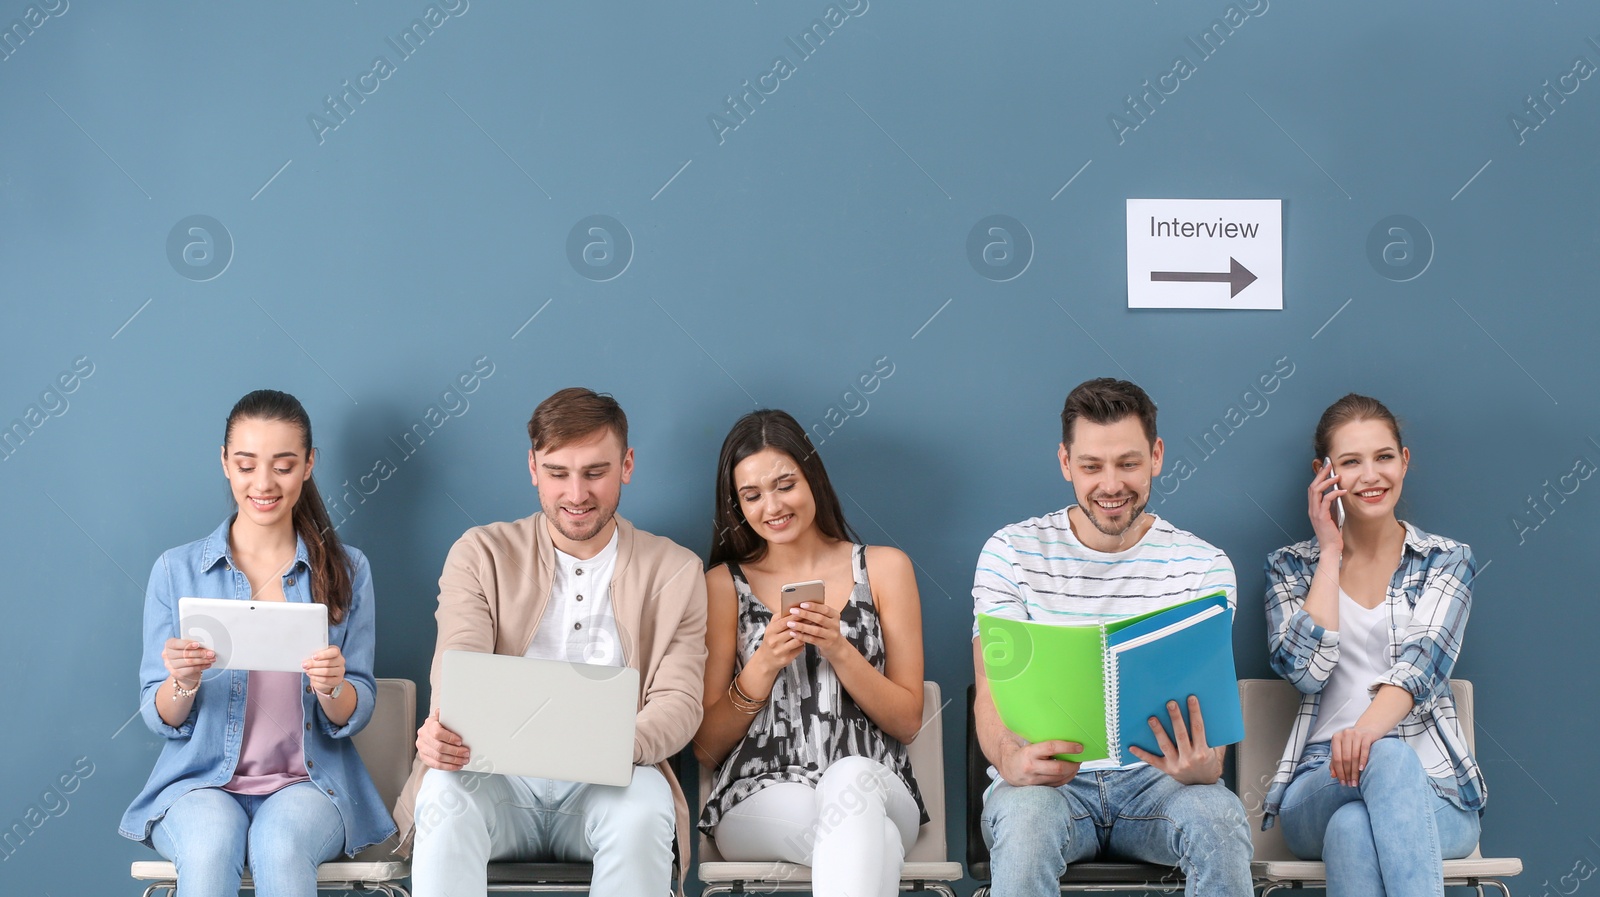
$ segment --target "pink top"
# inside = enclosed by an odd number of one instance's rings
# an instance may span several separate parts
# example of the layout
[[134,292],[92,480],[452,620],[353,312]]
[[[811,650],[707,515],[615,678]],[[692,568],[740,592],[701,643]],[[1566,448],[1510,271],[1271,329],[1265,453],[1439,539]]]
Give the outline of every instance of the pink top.
[[247,705],[239,759],[233,778],[222,789],[237,794],[266,795],[292,784],[309,780],[304,759],[302,733],[305,724],[301,693],[304,687],[304,676],[298,673],[252,671],[247,674]]

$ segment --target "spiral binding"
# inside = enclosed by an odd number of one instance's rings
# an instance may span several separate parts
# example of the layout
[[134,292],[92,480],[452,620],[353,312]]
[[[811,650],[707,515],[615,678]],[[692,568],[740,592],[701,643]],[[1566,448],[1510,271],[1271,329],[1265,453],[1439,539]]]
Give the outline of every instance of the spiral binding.
[[1119,655],[1109,648],[1107,626],[1103,625],[1099,626],[1102,652],[1102,667],[1105,697],[1105,709],[1108,757],[1120,764],[1122,751],[1120,725]]

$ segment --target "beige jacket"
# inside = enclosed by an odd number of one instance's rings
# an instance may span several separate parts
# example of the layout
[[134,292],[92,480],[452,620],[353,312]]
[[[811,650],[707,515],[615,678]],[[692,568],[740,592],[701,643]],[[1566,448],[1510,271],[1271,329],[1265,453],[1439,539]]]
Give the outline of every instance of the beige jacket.
[[[688,865],[690,823],[687,799],[668,762],[690,742],[701,721],[707,604],[703,566],[697,555],[667,539],[640,530],[618,515],[618,550],[610,592],[625,665],[640,671],[640,692],[633,754],[635,765],[654,765],[671,784],[676,807],[680,870]],[[451,548],[441,576],[437,613],[438,635],[431,673],[432,694],[437,696],[443,652],[450,649],[521,656],[527,651],[546,608],[556,566],[555,549],[542,512],[517,521],[494,523],[469,529]],[[400,834],[399,854],[409,855],[412,846],[415,799],[425,768],[419,757],[393,812]]]

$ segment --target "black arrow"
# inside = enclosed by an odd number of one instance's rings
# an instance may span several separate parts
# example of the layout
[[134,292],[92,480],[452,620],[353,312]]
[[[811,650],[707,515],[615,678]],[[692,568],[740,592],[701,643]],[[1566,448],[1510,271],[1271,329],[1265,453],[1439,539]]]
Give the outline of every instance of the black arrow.
[[1230,298],[1235,296],[1258,278],[1236,260],[1230,257],[1230,271],[1226,273],[1200,272],[1151,272],[1151,281],[1180,282],[1206,282],[1229,283],[1231,287]]

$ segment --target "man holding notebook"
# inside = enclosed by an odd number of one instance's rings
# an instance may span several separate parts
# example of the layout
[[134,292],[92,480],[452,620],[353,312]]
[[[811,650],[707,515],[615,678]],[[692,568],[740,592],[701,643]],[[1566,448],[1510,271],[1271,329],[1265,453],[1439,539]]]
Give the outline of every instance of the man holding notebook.
[[[1172,694],[1164,717],[1146,721],[1160,753],[1128,748],[1141,761],[1124,766],[1118,758],[1079,763],[1056,758],[1084,753],[1084,745],[1065,741],[1030,742],[1006,728],[995,706],[975,621],[976,723],[979,739],[995,780],[985,798],[982,832],[991,849],[994,897],[1052,897],[1068,864],[1102,858],[1179,866],[1186,875],[1186,895],[1251,895],[1251,845],[1244,811],[1236,796],[1221,783],[1225,748],[1208,745],[1199,701],[1187,694]],[[1064,478],[1074,487],[1077,503],[1057,512],[1006,527],[990,538],[979,557],[974,584],[975,614],[1044,623],[1086,625],[1120,620],[1223,592],[1231,611],[1237,590],[1233,566],[1222,551],[1146,511],[1152,483],[1161,470],[1163,446],[1156,432],[1156,407],[1134,383],[1104,378],[1083,382],[1068,395],[1062,414],[1063,438],[1057,453]]]
[[[541,402],[529,422],[529,469],[543,510],[524,519],[471,528],[451,548],[440,581],[437,642],[432,673],[434,708],[417,736],[418,759],[395,811],[403,851],[412,851],[413,893],[419,897],[468,897],[486,894],[486,865],[491,861],[592,861],[594,897],[629,897],[670,892],[674,834],[683,859],[689,858],[687,801],[667,762],[689,742],[701,722],[706,601],[702,564],[693,552],[636,528],[614,512],[634,468],[625,415],[613,398],[570,387]],[[598,785],[480,772],[470,745],[439,722],[441,660],[448,649],[635,668],[640,684],[632,747],[633,775],[627,786]],[[590,732],[536,731],[535,736],[584,743]]]

